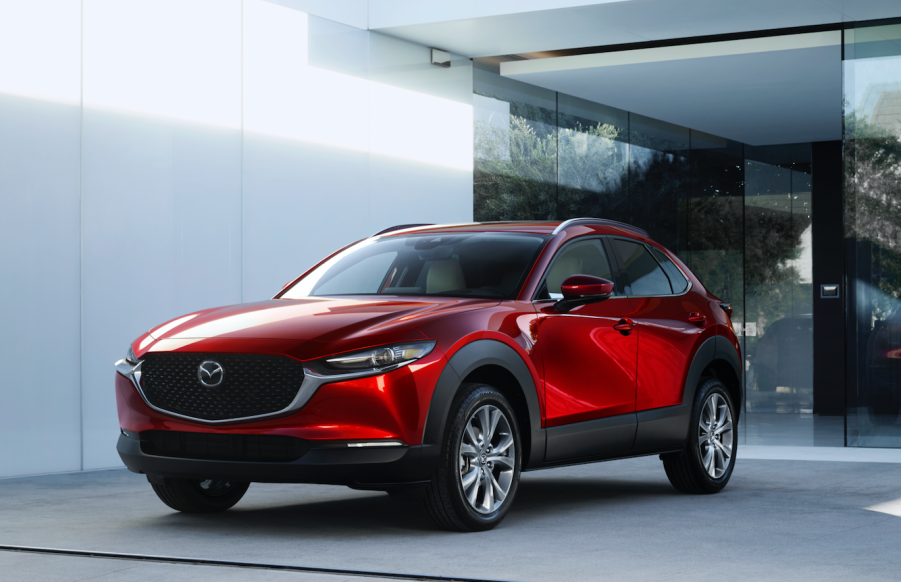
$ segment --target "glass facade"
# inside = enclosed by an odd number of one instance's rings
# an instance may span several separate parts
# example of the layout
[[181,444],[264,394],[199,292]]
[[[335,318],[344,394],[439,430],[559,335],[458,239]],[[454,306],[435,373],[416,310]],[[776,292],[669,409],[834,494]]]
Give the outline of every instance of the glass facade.
[[901,302],[901,24],[845,30],[844,93],[844,173],[847,312],[846,333],[846,371],[847,440],[851,446],[890,447],[901,446]]
[[744,184],[743,144],[693,130],[691,134],[690,165],[690,187],[688,204],[685,210],[688,227],[686,249],[688,257],[687,264],[708,290],[719,298],[733,305],[733,321],[744,324],[743,273],[743,206]]
[[503,78],[496,74],[473,66],[474,169],[473,178],[473,209],[475,220],[557,219],[557,98],[555,92]]
[[629,115],[630,127],[629,151],[630,159],[630,208],[633,219],[659,235],[658,241],[668,248],[681,251],[682,258],[689,262],[688,243],[688,227],[690,131],[686,128],[632,113]]
[[[624,221],[646,229],[657,240],[680,255],[711,292],[733,305],[733,319],[743,347],[746,390],[741,436],[747,444],[901,447],[901,24],[857,24],[843,30],[843,212],[834,221],[844,220],[844,256],[829,257],[844,264],[845,281],[838,291],[845,318],[845,337],[818,338],[822,341],[845,341],[845,394],[829,387],[828,398],[845,402],[845,415],[820,415],[814,401],[814,307],[824,296],[814,285],[815,192],[813,186],[814,148],[810,143],[753,146],[500,77],[496,72],[476,63],[474,70],[475,173],[474,220],[555,219],[595,216]],[[820,220],[834,220],[826,210]]]
[[581,216],[605,216],[615,220],[627,221],[630,215],[629,182],[629,118],[627,112],[558,93],[557,125],[558,129],[558,185],[557,216],[567,218]]
[[679,254],[710,291],[733,306],[733,318],[745,358],[746,402],[739,435],[744,444],[843,446],[845,420],[840,416],[820,417],[813,412],[812,164],[810,143],[757,147],[507,79],[478,64],[474,68],[475,177],[474,220],[555,219],[595,216],[627,222],[646,229],[653,238]]
[[813,206],[810,144],[745,148],[745,288],[745,341],[747,398],[746,407],[753,419],[747,426],[747,442],[751,444],[771,444],[844,446],[844,429],[842,416],[815,416],[813,386],[813,266],[812,262]]

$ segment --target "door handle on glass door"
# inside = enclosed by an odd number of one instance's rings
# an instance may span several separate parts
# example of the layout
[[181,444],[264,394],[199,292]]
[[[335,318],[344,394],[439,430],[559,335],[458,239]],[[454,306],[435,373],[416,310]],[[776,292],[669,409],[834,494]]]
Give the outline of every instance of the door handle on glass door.
[[614,329],[618,331],[623,335],[629,335],[636,325],[634,321],[628,318],[621,318],[618,323],[613,326]]
[[697,324],[704,324],[706,321],[706,316],[699,312],[692,312],[689,314],[688,321]]

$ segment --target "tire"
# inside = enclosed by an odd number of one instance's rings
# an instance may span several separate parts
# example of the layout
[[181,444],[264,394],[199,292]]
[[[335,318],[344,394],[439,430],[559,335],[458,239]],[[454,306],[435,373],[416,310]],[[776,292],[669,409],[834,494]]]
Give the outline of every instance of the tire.
[[202,480],[180,479],[171,479],[167,478],[151,484],[155,492],[162,502],[174,510],[187,513],[212,513],[224,511],[234,506],[244,495],[249,487],[249,483],[212,479]]
[[[521,468],[521,439],[516,417],[509,402],[496,388],[480,383],[468,383],[462,385],[452,404],[442,441],[438,466],[432,479],[426,490],[423,502],[428,515],[437,526],[447,530],[468,532],[490,530],[502,521],[512,504],[518,488]],[[482,429],[486,420],[490,431],[487,440]]]
[[[688,439],[682,452],[661,455],[665,471],[672,485],[681,492],[691,494],[708,494],[720,492],[729,481],[734,468],[737,449],[737,431],[734,425],[735,413],[733,404],[726,388],[720,381],[714,378],[702,378],[699,384],[692,410]],[[712,401],[716,406],[716,421],[710,424]],[[706,438],[707,434],[714,435],[713,439]],[[731,449],[727,442],[731,439]],[[714,438],[717,433],[721,438]],[[707,456],[708,450],[712,456]]]

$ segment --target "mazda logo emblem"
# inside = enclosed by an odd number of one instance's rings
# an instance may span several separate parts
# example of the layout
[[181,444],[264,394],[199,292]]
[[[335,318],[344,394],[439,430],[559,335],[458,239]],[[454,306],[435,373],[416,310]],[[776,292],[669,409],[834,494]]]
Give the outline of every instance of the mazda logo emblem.
[[203,386],[214,388],[222,384],[225,374],[224,369],[218,362],[212,361],[203,361],[198,368],[198,379]]

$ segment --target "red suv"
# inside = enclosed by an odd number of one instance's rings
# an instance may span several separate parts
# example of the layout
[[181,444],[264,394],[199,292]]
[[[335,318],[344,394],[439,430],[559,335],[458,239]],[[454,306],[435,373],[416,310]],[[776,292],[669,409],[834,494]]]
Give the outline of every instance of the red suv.
[[742,389],[739,347],[729,317],[731,308],[709,293],[679,259],[633,226],[602,219],[575,219],[564,222],[519,222],[452,225],[406,225],[389,229],[341,249],[287,285],[272,300],[204,310],[167,322],[136,339],[117,367],[115,384],[121,431],[117,449],[128,469],[145,474],[160,499],[179,512],[221,512],[237,503],[252,482],[322,483],[385,491],[398,498],[421,498],[429,516],[441,527],[466,531],[490,529],[502,520],[515,498],[521,471],[658,453],[672,485],[687,493],[714,493],[726,486],[734,466]]

